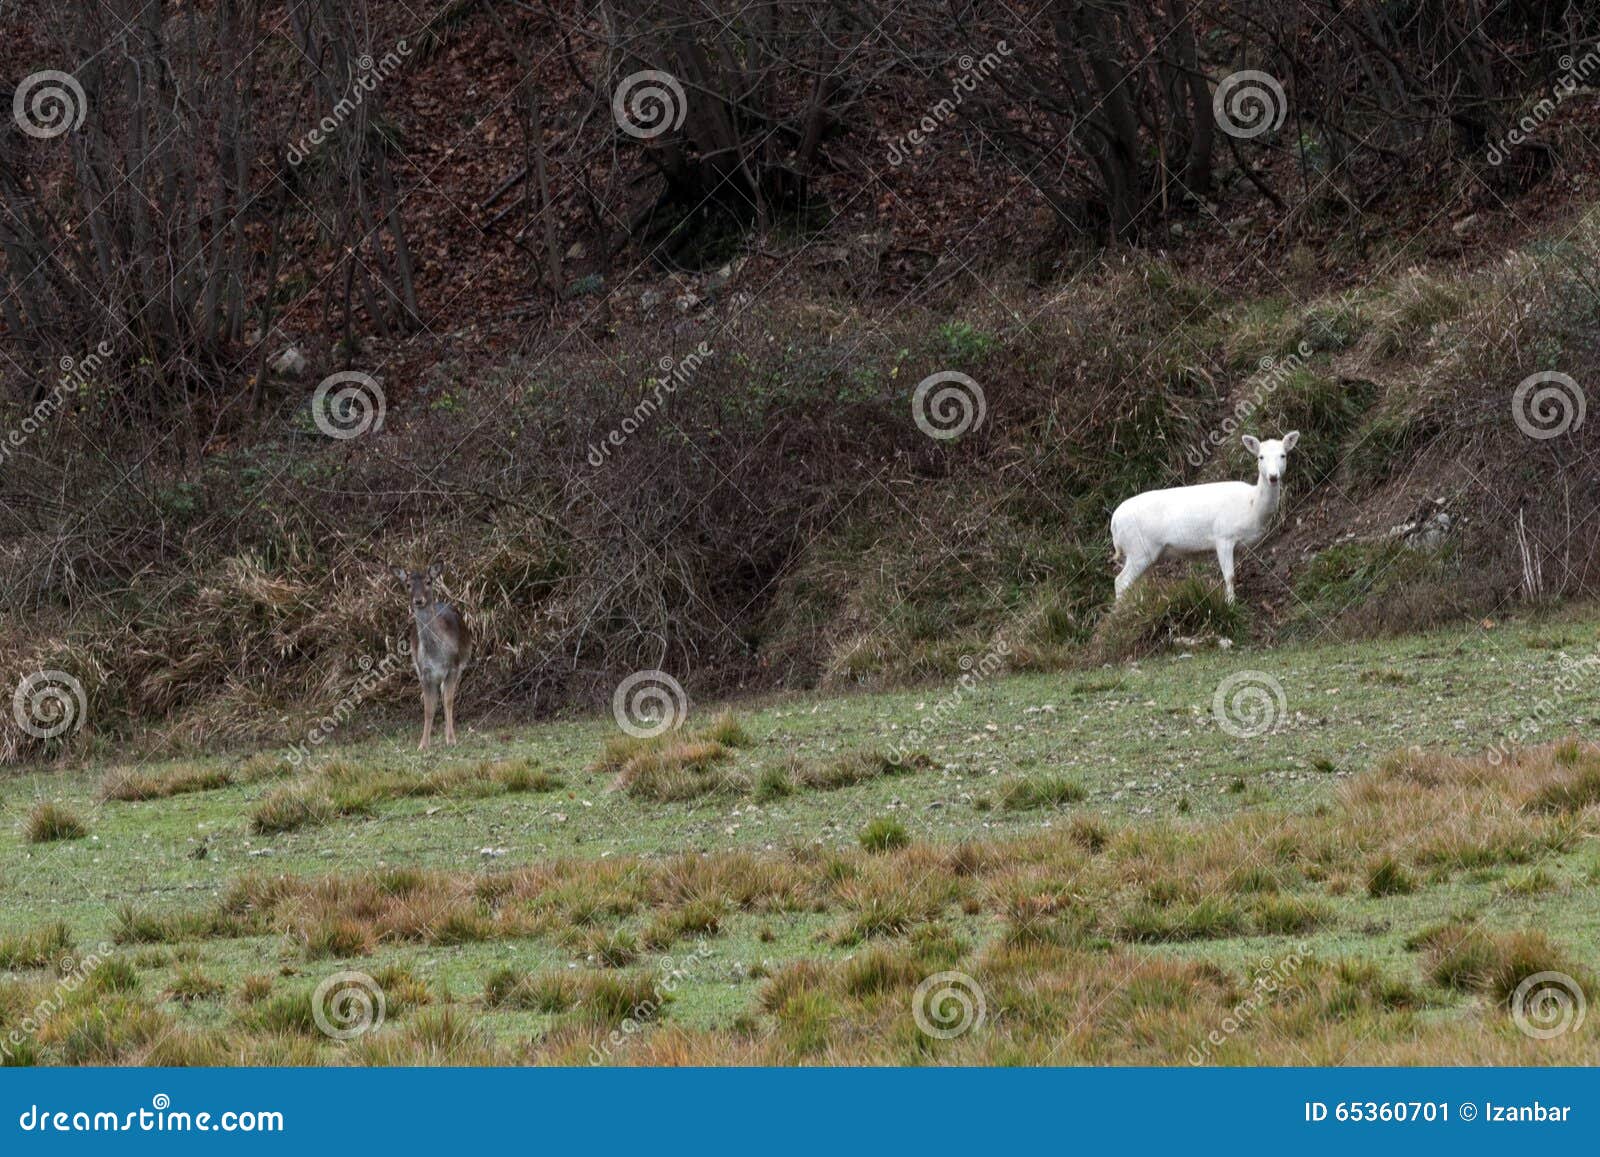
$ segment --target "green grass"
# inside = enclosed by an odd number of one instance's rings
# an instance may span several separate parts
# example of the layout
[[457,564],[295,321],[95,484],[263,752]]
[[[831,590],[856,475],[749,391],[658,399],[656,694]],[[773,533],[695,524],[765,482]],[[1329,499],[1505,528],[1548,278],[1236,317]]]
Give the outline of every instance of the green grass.
[[[1287,846],[1284,826],[1354,805],[1352,779],[1406,744],[1471,755],[1518,728],[1570,661],[1600,641],[1592,613],[1558,622],[1504,623],[1371,642],[1197,651],[1078,675],[1026,674],[979,679],[950,713],[929,714],[951,689],[939,683],[881,694],[777,696],[687,724],[724,751],[703,770],[681,765],[672,775],[717,776],[717,791],[659,799],[616,787],[620,767],[662,749],[617,743],[608,717],[469,736],[461,746],[418,755],[407,732],[329,752],[337,771],[292,778],[236,754],[145,771],[124,752],[79,766],[29,770],[0,781],[0,809],[13,819],[0,849],[0,1013],[52,981],[61,959],[113,941],[112,960],[33,1048],[41,1061],[140,1059],[164,1037],[152,1015],[180,1026],[159,1056],[202,1059],[218,1054],[218,1033],[250,1033],[284,1063],[316,1063],[337,1055],[311,1019],[310,994],[321,978],[350,967],[383,979],[391,1016],[370,1057],[391,1064],[453,1047],[492,1061],[532,1038],[583,1064],[593,1025],[664,1020],[692,1031],[751,1029],[795,1057],[823,1057],[854,1001],[894,1000],[906,981],[963,962],[1026,1024],[1032,998],[1003,977],[1110,952],[1167,962],[1201,992],[1212,969],[1236,986],[1262,959],[1301,944],[1318,962],[1316,1000],[1366,1016],[1425,1007],[1431,1023],[1467,1023],[1525,966],[1550,959],[1590,973],[1600,966],[1593,759],[1577,746],[1558,755],[1567,775],[1529,783],[1525,805],[1500,829],[1432,825],[1405,849]],[[1217,726],[1212,697],[1222,678],[1245,668],[1271,674],[1285,689],[1286,725],[1242,740]],[[1173,858],[1193,839],[1236,821],[1248,824],[1204,889]],[[1557,716],[1535,740],[1589,732],[1600,719],[1600,685],[1569,679]],[[1441,945],[1429,929],[1481,925],[1492,938],[1535,927],[1545,942]],[[31,816],[46,805],[80,821],[80,838],[30,843]],[[258,822],[309,783],[316,822]],[[1036,841],[1053,859],[992,862],[1004,841]],[[286,899],[282,880],[325,880],[326,895]],[[1399,791],[1425,772],[1403,759],[1382,764]],[[685,972],[661,1000],[659,973],[670,966]],[[465,881],[463,894],[439,893],[435,874]],[[761,995],[781,980],[783,1016]],[[889,759],[914,729],[917,755]],[[393,902],[383,921],[367,919],[368,905]],[[359,875],[371,891],[338,893]]]

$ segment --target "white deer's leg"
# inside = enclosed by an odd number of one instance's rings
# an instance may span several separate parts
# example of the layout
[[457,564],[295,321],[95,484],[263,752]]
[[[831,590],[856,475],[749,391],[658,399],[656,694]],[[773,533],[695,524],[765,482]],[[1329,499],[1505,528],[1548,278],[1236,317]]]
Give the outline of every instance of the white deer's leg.
[[1235,600],[1234,577],[1234,555],[1235,543],[1231,540],[1223,539],[1218,541],[1216,548],[1217,557],[1224,581],[1227,603],[1232,604]]
[[424,681],[422,689],[423,711],[423,731],[418,750],[425,750],[429,747],[434,717],[437,709],[439,697],[437,688],[431,683]]
[[1154,561],[1148,555],[1129,553],[1115,581],[1115,599],[1120,600],[1129,588],[1137,581]]

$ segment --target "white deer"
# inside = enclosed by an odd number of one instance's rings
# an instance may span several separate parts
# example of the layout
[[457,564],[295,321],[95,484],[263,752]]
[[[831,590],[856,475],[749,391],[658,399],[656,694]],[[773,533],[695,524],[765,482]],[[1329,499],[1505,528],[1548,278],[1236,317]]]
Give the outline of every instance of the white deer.
[[1121,503],[1112,515],[1111,529],[1115,552],[1125,561],[1115,581],[1115,595],[1118,600],[1148,568],[1164,558],[1215,552],[1224,579],[1227,602],[1234,602],[1234,555],[1237,545],[1252,546],[1264,537],[1281,502],[1281,485],[1289,452],[1297,444],[1299,431],[1291,431],[1280,440],[1260,441],[1246,434],[1241,441],[1258,461],[1258,478],[1254,485],[1236,480],[1143,492]]

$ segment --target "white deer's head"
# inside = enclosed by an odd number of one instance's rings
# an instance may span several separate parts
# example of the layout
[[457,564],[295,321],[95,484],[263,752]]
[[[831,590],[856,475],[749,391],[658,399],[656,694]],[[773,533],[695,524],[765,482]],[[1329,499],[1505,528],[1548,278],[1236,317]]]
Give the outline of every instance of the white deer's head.
[[1288,453],[1298,443],[1299,431],[1290,431],[1280,440],[1272,439],[1262,442],[1249,435],[1242,436],[1243,444],[1258,460],[1258,478],[1273,487],[1279,485],[1285,473]]

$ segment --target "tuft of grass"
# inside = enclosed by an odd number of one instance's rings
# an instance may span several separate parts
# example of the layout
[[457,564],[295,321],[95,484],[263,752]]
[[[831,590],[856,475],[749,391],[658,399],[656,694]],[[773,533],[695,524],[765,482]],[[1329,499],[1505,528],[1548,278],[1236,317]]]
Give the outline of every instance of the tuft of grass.
[[518,1009],[549,1014],[564,1013],[576,1006],[585,991],[583,979],[574,973],[555,971],[522,976],[507,968],[500,968],[485,978],[484,1002],[491,1007]]
[[387,1011],[391,1013],[402,1013],[410,1009],[432,1004],[434,999],[432,990],[426,981],[416,975],[404,964],[391,964],[373,974],[374,981],[384,993]]
[[1121,601],[1114,604],[1097,627],[1089,652],[1093,662],[1111,662],[1145,656],[1166,646],[1175,638],[1237,638],[1245,632],[1244,603],[1227,603],[1222,583],[1193,575],[1178,581],[1162,581],[1147,573]]
[[1409,946],[1424,952],[1427,960],[1426,972],[1430,979],[1443,987],[1469,991],[1479,987],[1496,966],[1498,954],[1494,940],[1483,930],[1477,926],[1454,922],[1424,932],[1409,942]]
[[790,796],[794,791],[794,784],[785,768],[773,766],[764,770],[757,781],[754,798],[759,802],[766,803]]
[[1427,953],[1429,977],[1443,986],[1460,990],[1481,992],[1505,1007],[1524,980],[1541,973],[1558,973],[1572,979],[1583,991],[1592,991],[1595,982],[1588,972],[1568,958],[1542,931],[1524,930],[1499,934],[1457,921],[1428,931],[1416,938],[1411,945]]
[[614,1025],[628,1019],[642,1022],[658,1019],[663,1006],[672,999],[671,994],[660,990],[649,972],[605,972],[585,977],[576,1011],[581,1017],[604,1025]]
[[741,794],[748,786],[748,780],[743,774],[719,766],[731,757],[731,749],[715,739],[677,738],[670,742],[650,745],[628,758],[616,775],[612,787],[636,798],[660,802],[689,799],[711,794]]
[[849,753],[827,761],[797,765],[793,772],[794,781],[805,788],[828,791],[853,786],[879,778],[913,773],[931,768],[934,762],[923,752],[908,753],[900,758],[875,750]]
[[579,939],[580,951],[589,961],[598,967],[618,969],[628,967],[638,958],[638,943],[634,934],[622,929],[606,930],[596,928],[587,930]]
[[291,770],[291,765],[283,755],[269,751],[262,751],[251,755],[243,760],[233,774],[235,782],[249,784],[287,776]]
[[908,846],[912,840],[903,825],[898,821],[888,817],[882,817],[871,822],[859,833],[859,841],[862,848],[869,852],[880,853],[896,850]]
[[684,937],[703,938],[715,936],[722,930],[723,908],[719,901],[703,899],[694,899],[683,906],[660,913],[645,931],[642,942],[647,948],[657,951],[665,950]]
[[1002,786],[999,793],[999,801],[1002,808],[1008,811],[1029,810],[1048,807],[1057,808],[1087,799],[1087,791],[1076,781],[1063,776],[1048,776],[1040,778],[1015,779]]
[[92,1004],[67,1009],[49,1022],[40,1036],[59,1046],[61,1059],[70,1065],[109,1065],[130,1061],[142,1048],[170,1032],[171,1021],[145,1004],[123,996],[101,998]]
[[[1574,813],[1595,805],[1600,805],[1600,760],[1579,766],[1573,772],[1544,785],[1531,796],[1525,805],[1527,810],[1546,813]],[[1557,751],[1557,763],[1562,762]]]
[[306,932],[305,951],[306,959],[338,958],[346,959],[367,954],[373,949],[369,926],[362,921],[347,916],[332,916],[317,923]]
[[69,955],[72,949],[72,938],[65,922],[56,921],[25,932],[0,936],[0,969],[13,970],[44,968],[50,967],[65,956]]
[[1391,855],[1384,855],[1368,870],[1366,887],[1369,896],[1374,898],[1410,894],[1416,890],[1417,884],[1411,873]]
[[504,761],[491,765],[491,775],[509,793],[543,794],[561,789],[565,785],[561,779],[540,767],[531,759]]
[[224,788],[234,783],[233,775],[226,769],[192,765],[185,765],[162,772],[148,772],[133,768],[119,768],[109,772],[101,784],[100,795],[103,800],[127,802],[143,801]]
[[1268,895],[1259,898],[1254,907],[1253,917],[1257,930],[1265,935],[1290,935],[1307,933],[1332,921],[1332,913],[1325,905],[1294,897]]
[[729,750],[749,746],[752,741],[748,731],[731,711],[724,711],[702,728],[687,728],[681,725],[654,736],[615,735],[607,739],[599,756],[591,766],[591,771],[619,773],[631,761],[662,749],[694,744],[711,743]]
[[1576,964],[1541,931],[1520,930],[1492,938],[1495,950],[1490,968],[1480,979],[1479,987],[1500,1005],[1507,1006],[1523,981],[1542,973],[1558,973],[1571,978],[1582,991],[1594,992],[1595,981],[1587,972]]
[[292,785],[273,792],[258,803],[251,815],[251,832],[258,835],[271,835],[292,832],[307,826],[316,826],[329,822],[340,813],[330,797],[313,791],[304,785]]
[[1136,905],[1123,917],[1118,929],[1121,938],[1137,942],[1156,943],[1225,938],[1241,934],[1247,924],[1236,901],[1229,897],[1208,896],[1195,904],[1181,903],[1162,905],[1146,901]]
[[1558,886],[1557,879],[1542,867],[1537,867],[1529,871],[1507,878],[1502,888],[1502,893],[1509,896],[1527,897],[1545,894],[1554,891]]
[[27,840],[32,843],[41,843],[85,838],[90,833],[86,823],[74,812],[65,806],[51,802],[44,802],[35,806],[29,816],[25,831]]
[[913,990],[924,978],[926,973],[920,962],[900,952],[880,946],[874,946],[846,961],[839,981],[845,992],[854,997],[870,996],[899,989]]
[[248,1006],[237,1016],[241,1027],[253,1032],[295,1035],[316,1039],[322,1036],[316,1023],[310,989],[301,989],[296,991],[282,992],[263,1001]]
[[133,992],[139,989],[141,982],[138,971],[133,962],[122,956],[112,956],[101,961],[89,975],[88,986],[93,991],[104,994]]
[[718,743],[727,748],[740,748],[749,746],[752,742],[751,737],[741,721],[730,711],[724,711],[717,716],[699,732],[699,738]]
[[169,997],[181,1003],[187,1003],[199,1000],[209,1000],[218,998],[227,990],[225,985],[196,968],[187,966],[179,969],[168,991]]

